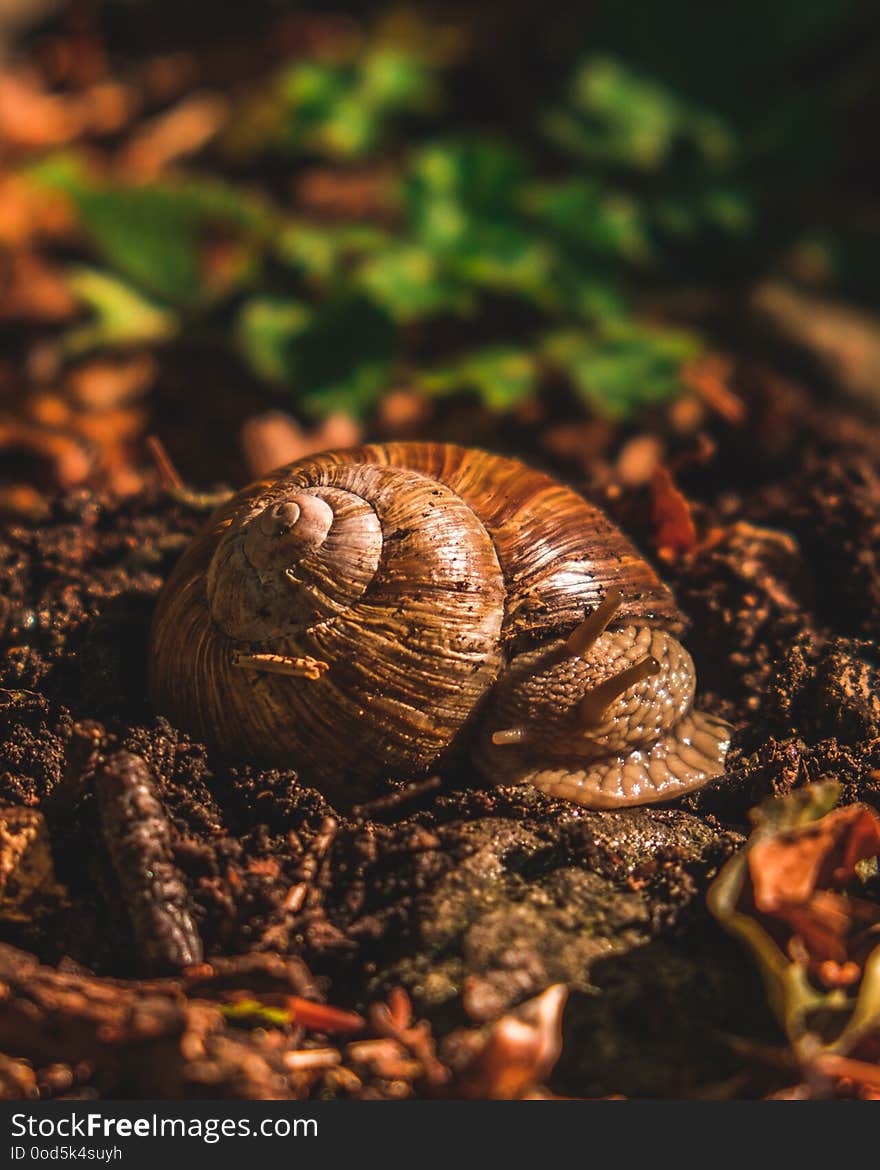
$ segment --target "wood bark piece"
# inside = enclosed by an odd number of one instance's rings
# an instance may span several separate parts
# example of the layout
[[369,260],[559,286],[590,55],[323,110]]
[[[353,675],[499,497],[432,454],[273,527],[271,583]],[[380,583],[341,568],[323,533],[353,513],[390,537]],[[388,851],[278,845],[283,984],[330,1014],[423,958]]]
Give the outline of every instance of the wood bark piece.
[[158,969],[178,968],[201,962],[203,954],[202,942],[190,912],[188,890],[172,856],[170,824],[156,792],[150,770],[142,758],[130,752],[119,751],[109,757],[96,771],[94,784],[103,835],[127,905],[138,950],[146,963]]

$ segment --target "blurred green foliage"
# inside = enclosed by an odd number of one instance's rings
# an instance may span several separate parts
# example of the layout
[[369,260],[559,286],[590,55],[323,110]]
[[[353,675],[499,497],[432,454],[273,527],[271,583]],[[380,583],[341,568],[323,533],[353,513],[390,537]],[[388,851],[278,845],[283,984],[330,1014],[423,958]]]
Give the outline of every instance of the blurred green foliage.
[[[700,335],[643,315],[639,292],[726,277],[717,258],[757,246],[764,206],[757,167],[765,125],[731,121],[697,99],[629,61],[598,51],[582,59],[552,101],[514,134],[449,132],[442,106],[455,81],[416,52],[373,40],[346,60],[292,60],[237,107],[231,124],[194,173],[138,186],[99,179],[80,158],[50,156],[31,169],[32,177],[70,197],[90,242],[90,267],[71,274],[72,285],[94,315],[66,339],[73,350],[206,335],[231,344],[250,373],[311,417],[342,409],[363,417],[391,385],[409,383],[431,396],[469,391],[500,413],[538,392],[550,374],[591,410],[616,419],[679,393],[681,366],[701,352]],[[222,176],[237,168],[254,177],[282,161],[294,177],[319,167],[345,184],[354,175],[373,177],[377,207],[328,217],[270,198],[253,177],[236,182]],[[219,281],[209,262],[210,245],[221,241],[237,258]],[[650,58],[651,46],[635,37],[634,57]]]
[[378,147],[389,118],[396,114],[416,113],[429,107],[435,94],[434,77],[418,60],[402,52],[380,45],[368,48],[360,59],[342,68],[318,62],[297,63],[283,70],[277,82],[278,110],[277,137],[266,145],[293,155],[312,152],[342,159],[362,156]]

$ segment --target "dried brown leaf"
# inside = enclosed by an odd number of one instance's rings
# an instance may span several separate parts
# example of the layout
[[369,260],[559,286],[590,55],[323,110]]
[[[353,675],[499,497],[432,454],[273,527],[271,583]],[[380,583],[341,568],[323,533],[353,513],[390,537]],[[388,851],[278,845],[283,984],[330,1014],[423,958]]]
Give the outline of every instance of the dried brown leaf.
[[665,466],[660,465],[655,468],[651,477],[652,507],[652,518],[654,529],[654,541],[660,555],[667,559],[675,559],[682,554],[690,551],[697,545],[697,534],[689,502],[675,484],[671,474]]

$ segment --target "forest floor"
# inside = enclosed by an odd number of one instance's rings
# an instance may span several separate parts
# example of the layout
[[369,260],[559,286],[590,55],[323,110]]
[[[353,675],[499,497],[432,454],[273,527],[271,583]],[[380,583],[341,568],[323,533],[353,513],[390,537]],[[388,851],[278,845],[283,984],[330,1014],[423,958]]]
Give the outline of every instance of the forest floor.
[[[203,507],[157,485],[125,500],[81,489],[56,498],[40,523],[10,522],[1,543],[4,664],[0,708],[4,845],[25,867],[3,913],[2,979],[15,990],[0,1003],[0,1044],[34,1066],[9,1061],[11,1084],[60,1094],[400,1095],[449,1092],[496,1095],[511,1078],[519,1096],[542,1080],[563,1095],[737,1096],[769,1091],[798,1076],[765,1055],[784,1051],[752,960],[706,912],[706,887],[749,833],[748,812],[758,802],[823,778],[840,781],[843,800],[880,804],[880,712],[873,675],[880,624],[880,431],[761,366],[751,364],[732,377],[746,416],[738,426],[721,425],[700,458],[678,469],[696,534],[690,548],[666,554],[664,570],[688,616],[703,705],[737,727],[725,777],[671,806],[594,813],[521,788],[487,788],[465,762],[426,784],[389,784],[372,805],[335,809],[302,778],[220,759],[150,712],[145,697],[146,644],[155,597],[184,543],[205,519]],[[595,450],[580,468],[558,457],[555,472],[572,479],[650,549],[656,538],[650,490],[621,483],[619,469]],[[158,798],[142,841],[125,820],[124,798],[145,776]],[[150,864],[151,850],[166,872],[169,911],[131,874]],[[181,919],[205,956],[179,975]],[[30,817],[26,847],[13,810]],[[562,999],[558,984],[571,991],[557,1042]],[[523,1053],[516,1020],[531,1037]],[[39,957],[35,969],[13,947]]]
[[[0,903],[0,1097],[860,1097],[880,1095],[880,1025],[875,1007],[878,981],[880,811],[880,517],[879,326],[832,278],[815,240],[796,238],[789,201],[824,192],[828,176],[808,112],[805,151],[823,178],[802,191],[785,142],[774,141],[770,209],[749,202],[765,175],[739,176],[736,133],[629,62],[586,55],[567,90],[531,42],[546,23],[543,3],[522,26],[504,6],[472,6],[474,28],[404,29],[421,55],[401,53],[394,19],[378,33],[330,11],[265,12],[248,35],[157,5],[75,5],[0,68]],[[483,445],[550,471],[606,510],[676,591],[697,669],[701,707],[735,726],[726,775],[675,804],[600,812],[482,781],[463,753],[435,776],[385,782],[366,805],[336,808],[302,776],[223,757],[156,715],[146,697],[147,646],[155,601],[177,558],[211,511],[208,494],[320,449],[394,438]],[[761,803],[775,797],[787,829],[744,854]],[[534,77],[523,85],[518,53],[497,51],[506,20]],[[444,85],[452,98],[434,130],[424,124]],[[850,1017],[871,1025],[821,1047]],[[855,134],[845,158],[864,163],[864,137]]]

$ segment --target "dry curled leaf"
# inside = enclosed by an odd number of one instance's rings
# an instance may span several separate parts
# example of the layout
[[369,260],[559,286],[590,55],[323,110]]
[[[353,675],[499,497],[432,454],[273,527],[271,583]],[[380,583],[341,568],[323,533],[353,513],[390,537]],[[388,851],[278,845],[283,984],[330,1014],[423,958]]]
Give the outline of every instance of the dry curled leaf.
[[880,1041],[880,905],[854,893],[862,863],[880,854],[880,817],[868,806],[856,805],[831,812],[840,790],[834,783],[810,785],[782,800],[768,801],[752,814],[757,826],[746,848],[727,863],[709,890],[708,906],[721,923],[749,946],[757,958],[772,1007],[798,1058],[811,1063],[824,1052],[858,1056],[864,1043]]
[[805,904],[816,891],[830,886],[839,887],[854,877],[856,863],[880,853],[880,819],[872,809],[862,805],[852,805],[829,813],[819,820],[756,844],[749,854],[749,867],[756,907],[765,913],[774,913],[787,906]]
[[697,534],[690,505],[683,493],[678,489],[668,469],[661,464],[654,468],[651,478],[652,508],[652,520],[654,528],[654,541],[660,555],[666,559],[671,560],[692,550],[697,545]]
[[524,1099],[536,1093],[556,1064],[562,1049],[562,1013],[569,993],[564,985],[556,984],[497,1020],[489,1029],[467,1065],[460,1071],[453,1088],[454,1092],[470,1098],[505,1100]]
[[788,942],[788,952],[799,956],[818,983],[825,986],[844,986],[857,982],[867,955],[880,941],[880,906],[839,891],[854,877],[857,863],[880,853],[880,818],[868,807],[856,805],[831,812],[820,820],[755,844],[747,856],[755,909],[787,927],[793,933]]
[[276,410],[249,419],[242,427],[241,440],[245,458],[252,475],[259,476],[287,463],[325,450],[356,445],[361,438],[361,429],[353,418],[343,412],[336,412],[328,416],[320,426],[307,432],[291,415]]
[[731,360],[715,352],[695,359],[683,366],[681,373],[683,383],[723,419],[733,425],[743,424],[746,412],[744,402],[734,393],[729,384],[733,368]]

